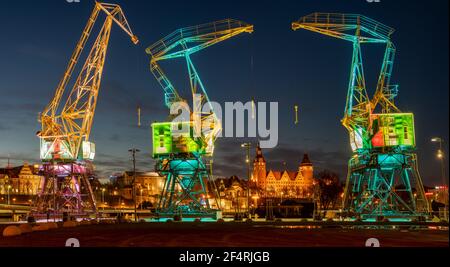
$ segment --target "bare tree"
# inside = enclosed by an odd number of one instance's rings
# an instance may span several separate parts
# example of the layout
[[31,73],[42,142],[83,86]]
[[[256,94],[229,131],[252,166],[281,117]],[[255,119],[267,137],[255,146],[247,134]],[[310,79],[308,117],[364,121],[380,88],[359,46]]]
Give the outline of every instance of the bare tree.
[[337,174],[327,170],[324,170],[318,174],[318,180],[320,207],[324,211],[323,215],[325,218],[327,210],[335,208],[340,195],[344,191],[338,175]]

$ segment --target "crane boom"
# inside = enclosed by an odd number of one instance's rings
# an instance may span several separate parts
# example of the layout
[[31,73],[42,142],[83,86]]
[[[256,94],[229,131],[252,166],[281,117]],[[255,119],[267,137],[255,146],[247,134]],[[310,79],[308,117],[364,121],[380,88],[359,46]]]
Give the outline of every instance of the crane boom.
[[204,49],[243,33],[253,33],[253,26],[241,21],[230,19],[179,29],[147,48],[146,51],[151,57],[150,68],[153,74],[164,90],[166,107],[170,108],[173,103],[186,101],[180,95],[163,71],[159,64],[160,61],[184,57],[187,63],[190,82],[191,91],[193,98],[201,91],[201,102],[200,107],[196,106],[192,115],[193,118],[200,118],[201,121],[213,124],[212,129],[209,133],[204,134],[202,138],[202,145],[206,148],[207,154],[212,154],[215,140],[221,130],[218,119],[213,110],[213,106],[210,106],[211,112],[207,114],[201,113],[201,106],[205,103],[210,103],[208,95],[192,60],[191,55]]
[[151,70],[155,77],[164,89],[165,94],[166,106],[169,107],[173,103],[184,100],[180,96],[175,88],[159,66],[158,62],[164,60],[188,56],[201,50],[245,32],[249,33],[253,33],[253,26],[244,22],[231,19],[227,19],[210,23],[179,29],[162,39],[146,49],[147,54],[151,55]]
[[[96,2],[94,9],[86,25],[71,57],[63,77],[58,85],[54,97],[50,103],[44,110],[40,117],[42,128],[38,135],[41,139],[41,158],[47,160],[58,158],[63,158],[66,160],[75,160],[79,158],[83,141],[88,142],[97,101],[98,92],[100,87],[102,74],[111,31],[112,24],[115,23],[120,27],[130,36],[133,43],[138,44],[138,38],[134,35],[122,10],[119,5]],[[106,18],[101,30],[96,39],[91,50],[60,114],[58,114],[58,109],[66,88],[88,40],[100,12],[101,10],[106,14]]]

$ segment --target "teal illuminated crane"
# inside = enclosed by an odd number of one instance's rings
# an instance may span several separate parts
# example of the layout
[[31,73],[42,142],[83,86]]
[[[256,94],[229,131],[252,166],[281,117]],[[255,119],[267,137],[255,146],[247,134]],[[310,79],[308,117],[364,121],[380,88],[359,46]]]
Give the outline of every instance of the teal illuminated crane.
[[[304,29],[352,42],[353,48],[353,55],[345,110],[342,123],[349,132],[353,156],[349,162],[349,170],[344,198],[344,209],[348,212],[363,217],[390,216],[420,216],[429,212],[429,206],[425,196],[422,182],[417,167],[417,157],[414,153],[415,147],[414,118],[412,113],[402,113],[395,105],[394,100],[398,93],[398,85],[390,85],[396,49],[390,38],[395,30],[363,15],[350,14],[314,13],[292,23],[292,30]],[[380,73],[373,97],[369,97],[366,86],[361,49],[361,44],[384,44],[386,48]]]
[[[208,198],[207,182],[210,175],[210,171],[204,162],[203,157],[212,157],[214,152],[214,144],[221,131],[221,123],[218,119],[211,104],[206,89],[192,60],[191,55],[211,46],[243,33],[253,33],[253,26],[241,21],[229,19],[205,24],[179,29],[151,46],[146,51],[151,57],[150,65],[151,71],[163,89],[165,97],[165,104],[170,110],[188,103],[180,95],[162,69],[158,62],[171,59],[182,58],[186,60],[193,103],[193,107],[188,118],[153,124],[153,157],[158,160],[156,170],[167,177],[158,207],[158,213],[162,216],[173,216],[181,214],[202,217],[210,216],[214,211],[211,207],[210,199],[214,199],[218,209],[219,201],[214,191],[212,196]],[[180,133],[179,129],[187,129]],[[202,108],[207,105],[207,110]]]

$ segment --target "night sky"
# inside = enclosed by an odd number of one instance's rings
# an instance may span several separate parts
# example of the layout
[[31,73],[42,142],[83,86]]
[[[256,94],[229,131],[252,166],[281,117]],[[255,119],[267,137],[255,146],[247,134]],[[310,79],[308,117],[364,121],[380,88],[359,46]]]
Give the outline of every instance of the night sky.
[[[449,41],[448,0],[423,1],[405,1],[383,0],[379,3],[369,3],[364,0],[332,0],[220,1],[194,1],[176,0],[168,1],[116,0],[122,7],[134,32],[140,39],[139,46],[133,46],[127,35],[118,26],[113,26],[91,138],[97,145],[96,167],[103,179],[114,173],[132,168],[128,148],[137,147],[142,151],[138,156],[138,169],[153,170],[154,162],[151,158],[151,122],[165,120],[168,112],[163,103],[163,91],[149,70],[145,48],[177,29],[232,17],[255,25],[255,31],[252,35],[244,34],[202,51],[192,57],[212,100],[222,103],[226,101],[279,101],[280,112],[279,147],[264,151],[270,168],[296,170],[305,152],[309,153],[317,171],[329,169],[340,174],[343,181],[346,174],[346,163],[351,153],[347,132],[339,123],[343,115],[350,67],[352,47],[348,42],[306,31],[292,31],[289,24],[302,16],[315,12],[357,13],[363,14],[396,29],[393,40],[397,48],[397,56],[391,84],[401,84],[397,105],[403,112],[415,112],[416,132],[420,169],[425,184],[431,186],[440,183],[440,165],[435,156],[437,145],[429,141],[435,135],[449,141],[449,107],[448,103]],[[36,117],[51,99],[93,7],[93,1],[83,0],[79,3],[69,3],[64,0],[24,0],[3,2],[0,8],[2,14],[0,52],[0,167],[6,166],[8,156],[14,165],[39,162],[39,141],[35,134],[41,129]],[[245,153],[240,146],[247,139],[218,139],[215,157],[215,173],[219,176],[246,176]],[[363,49],[369,95],[373,93],[384,50],[382,45],[371,45]],[[163,68],[185,97],[190,100],[185,62],[175,60],[163,63]],[[296,103],[300,106],[300,124],[295,126],[293,108]],[[137,127],[137,105],[142,107],[142,128]],[[95,36],[104,16],[100,16],[96,26]]]

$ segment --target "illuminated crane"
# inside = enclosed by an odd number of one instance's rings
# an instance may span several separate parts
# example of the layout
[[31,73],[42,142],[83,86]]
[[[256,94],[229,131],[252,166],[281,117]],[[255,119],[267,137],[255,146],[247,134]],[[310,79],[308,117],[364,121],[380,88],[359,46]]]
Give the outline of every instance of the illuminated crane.
[[[116,24],[130,36],[133,43],[138,44],[138,38],[133,34],[122,10],[119,5],[96,2],[92,13],[83,31],[80,39],[73,53],[63,77],[58,86],[52,100],[41,114],[39,120],[43,129],[38,133],[41,143],[40,156],[44,163],[44,181],[42,190],[35,204],[35,213],[41,213],[52,209],[55,213],[62,212],[81,212],[88,205],[82,199],[81,191],[84,186],[88,195],[92,210],[96,211],[95,199],[87,176],[91,174],[92,168],[90,162],[94,160],[95,152],[95,145],[89,141],[103,71],[112,25]],[[91,34],[100,12],[104,12],[106,16],[105,21],[76,80],[60,113],[59,108],[63,96],[82,53]]]
[[146,51],[151,57],[150,65],[151,71],[164,90],[166,106],[173,111],[187,103],[180,95],[161,68],[159,62],[164,60],[182,58],[186,60],[193,103],[193,108],[189,112],[188,116],[181,119],[176,119],[169,122],[153,124],[153,157],[158,160],[156,170],[166,176],[166,181],[162,192],[158,210],[159,215],[173,216],[181,214],[203,217],[212,216],[213,212],[209,198],[214,199],[217,207],[219,206],[216,195],[208,197],[207,183],[210,173],[202,157],[212,157],[214,152],[214,143],[221,131],[221,123],[218,119],[210,102],[206,89],[192,60],[191,55],[213,45],[243,33],[253,33],[253,26],[238,20],[227,19],[197,26],[179,29],[151,46]]
[[[304,29],[351,42],[353,46],[353,53],[350,78],[344,115],[341,123],[349,132],[353,156],[349,162],[349,170],[344,198],[344,209],[348,212],[365,218],[380,216],[420,216],[430,212],[417,166],[417,157],[414,153],[415,147],[414,117],[412,113],[402,113],[395,105],[394,100],[398,93],[398,86],[390,84],[396,49],[390,38],[393,33],[394,29],[361,15],[349,14],[314,13],[292,23],[292,30]],[[373,97],[369,97],[366,87],[361,49],[361,44],[384,44],[386,48],[376,88]]]

